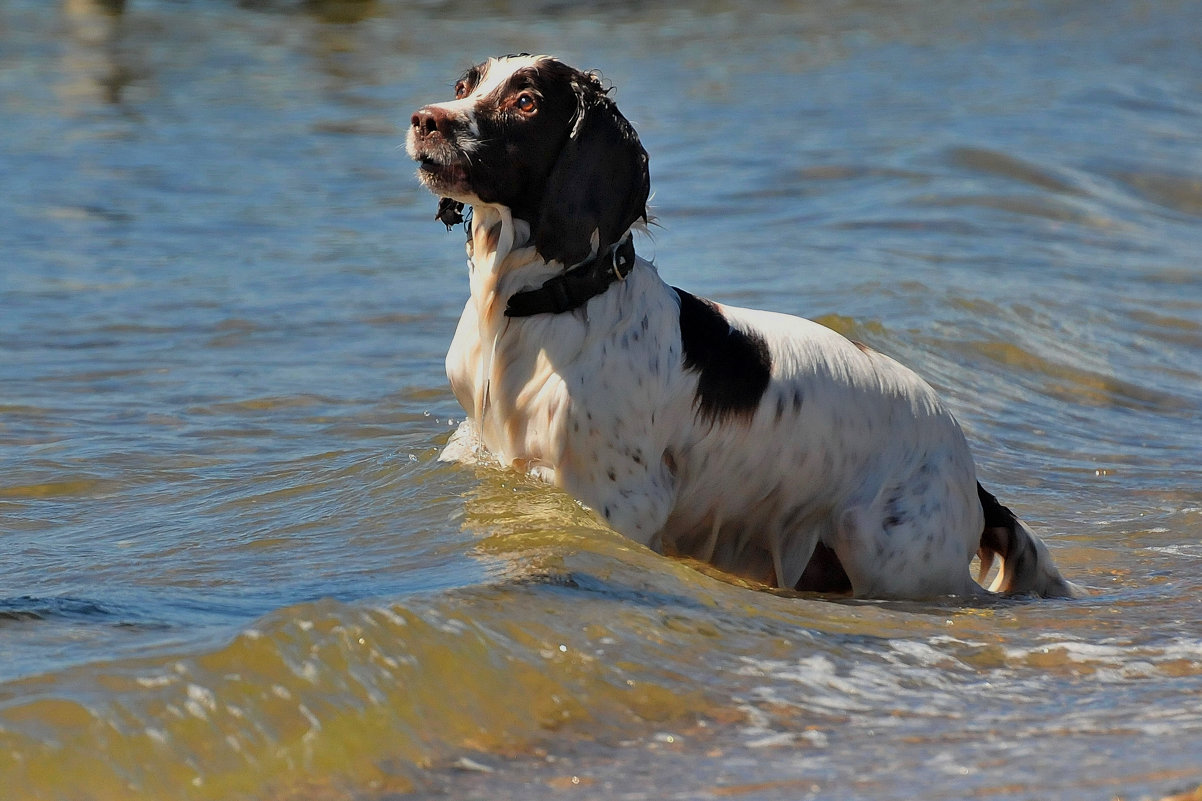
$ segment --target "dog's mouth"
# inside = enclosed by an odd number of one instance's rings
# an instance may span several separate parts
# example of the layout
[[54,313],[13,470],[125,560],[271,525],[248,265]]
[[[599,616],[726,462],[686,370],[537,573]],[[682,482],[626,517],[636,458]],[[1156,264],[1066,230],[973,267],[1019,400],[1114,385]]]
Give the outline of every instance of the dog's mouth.
[[419,169],[423,175],[427,175],[434,179],[443,180],[447,179],[458,180],[464,180],[467,176],[465,167],[461,164],[446,163],[430,157],[424,157],[419,160]]
[[444,193],[453,188],[465,188],[468,184],[468,176],[466,166],[461,163],[449,163],[427,156],[423,156],[418,159],[419,164],[418,173],[419,177],[424,184],[432,190]]

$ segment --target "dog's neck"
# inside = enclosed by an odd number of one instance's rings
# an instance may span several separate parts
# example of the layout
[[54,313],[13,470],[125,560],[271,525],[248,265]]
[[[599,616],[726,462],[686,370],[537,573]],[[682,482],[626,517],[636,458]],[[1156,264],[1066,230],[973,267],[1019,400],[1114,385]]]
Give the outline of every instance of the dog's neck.
[[618,282],[624,281],[636,263],[632,232],[628,232],[617,244],[599,249],[594,233],[594,257],[569,269],[557,261],[547,261],[535,251],[529,223],[513,216],[509,207],[480,204],[474,206],[465,224],[471,291],[480,318],[481,332],[503,325],[505,318],[518,318],[549,314],[560,314],[577,309]]
[[615,283],[624,281],[636,264],[632,235],[628,233],[618,244],[603,250],[593,258],[547,280],[540,287],[519,292],[510,297],[505,312],[508,317],[527,317],[545,314],[562,314],[579,308],[595,297],[605,292]]

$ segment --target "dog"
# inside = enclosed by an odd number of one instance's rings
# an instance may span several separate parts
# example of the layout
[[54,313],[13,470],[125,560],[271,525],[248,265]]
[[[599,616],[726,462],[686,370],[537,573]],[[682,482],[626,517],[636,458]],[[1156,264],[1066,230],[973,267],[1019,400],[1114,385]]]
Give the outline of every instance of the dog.
[[[446,456],[480,444],[500,462],[563,488],[625,536],[662,553],[696,559],[771,587],[884,599],[919,599],[999,593],[1071,598],[1081,591],[1062,577],[1043,542],[978,482],[966,438],[947,407],[918,375],[887,356],[804,318],[719,304],[668,285],[634,249],[633,234],[648,225],[649,155],[596,74],[576,69],[553,57],[524,55],[492,58],[468,70],[455,84],[453,100],[424,106],[412,115],[406,143],[422,184],[441,198],[437,218],[448,226],[465,223],[470,293],[445,362],[452,390],[469,418],[447,447]],[[987,591],[982,585],[997,556],[1001,566]],[[972,578],[973,555],[980,556],[980,574]]]

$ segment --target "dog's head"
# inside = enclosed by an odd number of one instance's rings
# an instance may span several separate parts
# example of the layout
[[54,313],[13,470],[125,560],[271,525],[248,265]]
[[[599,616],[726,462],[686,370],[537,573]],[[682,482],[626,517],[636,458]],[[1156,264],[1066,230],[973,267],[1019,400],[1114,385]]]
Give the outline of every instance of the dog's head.
[[650,187],[648,157],[630,123],[623,117],[597,78],[547,56],[513,56],[489,60],[469,70],[455,85],[455,100],[421,107],[412,117],[406,150],[419,164],[418,177],[431,191],[467,204],[494,204],[508,207],[513,216],[530,223],[536,249],[544,259],[574,267],[619,241],[636,221],[647,219],[646,204]]

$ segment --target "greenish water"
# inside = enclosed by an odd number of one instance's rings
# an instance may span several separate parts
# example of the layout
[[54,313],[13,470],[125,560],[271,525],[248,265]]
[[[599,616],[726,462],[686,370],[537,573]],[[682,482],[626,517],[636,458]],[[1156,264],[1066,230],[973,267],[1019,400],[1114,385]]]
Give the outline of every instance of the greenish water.
[[[1097,799],[1154,797],[1202,783],[1202,29],[1197,3],[736,3],[664,4],[132,1],[121,4],[8,0],[0,8],[0,780],[11,799],[379,799],[412,798]],[[650,153],[657,229],[640,245],[670,282],[723,301],[814,317],[912,365],[941,389],[968,430],[984,481],[1043,534],[1065,574],[1095,591],[1086,602],[1004,602],[981,607],[837,602],[772,595],[645,551],[607,531],[566,496],[508,473],[435,461],[461,415],[441,367],[467,288],[460,233],[445,234],[400,145],[413,108],[446,95],[461,69],[491,54],[546,51],[603,71]]]

